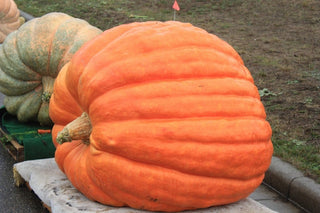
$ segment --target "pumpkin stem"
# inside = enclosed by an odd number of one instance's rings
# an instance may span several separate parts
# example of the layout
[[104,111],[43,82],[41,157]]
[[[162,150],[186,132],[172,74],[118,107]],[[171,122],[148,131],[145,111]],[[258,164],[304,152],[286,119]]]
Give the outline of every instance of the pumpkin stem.
[[42,78],[42,82],[43,88],[42,97],[41,97],[43,102],[45,102],[49,103],[49,101],[53,92],[53,90],[55,78],[48,76],[43,76]]
[[63,130],[59,132],[56,139],[59,144],[63,144],[65,142],[70,142],[73,140],[82,140],[84,144],[90,145],[89,137],[91,133],[92,129],[92,126],[89,118],[87,113],[83,112],[81,116],[77,118],[65,126]]

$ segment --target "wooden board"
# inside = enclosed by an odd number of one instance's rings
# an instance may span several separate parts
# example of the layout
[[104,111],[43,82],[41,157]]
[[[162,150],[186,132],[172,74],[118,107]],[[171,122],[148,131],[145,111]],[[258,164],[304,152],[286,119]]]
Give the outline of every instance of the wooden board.
[[[14,182],[15,186],[20,187],[26,186],[32,193],[33,191],[28,182],[24,180],[22,176],[19,173],[16,168],[17,167],[13,167],[13,174]],[[43,202],[39,199],[39,200],[44,208],[48,210],[50,213],[52,212],[50,207]]]
[[0,129],[0,141],[2,144],[13,158],[18,162],[24,161],[24,147],[16,141],[1,128]]

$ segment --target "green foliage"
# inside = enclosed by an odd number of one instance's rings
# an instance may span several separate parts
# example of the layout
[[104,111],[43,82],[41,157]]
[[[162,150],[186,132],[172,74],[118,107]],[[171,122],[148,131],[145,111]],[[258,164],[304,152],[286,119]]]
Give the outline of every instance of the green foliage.
[[262,88],[264,89],[259,90],[259,93],[260,97],[271,96],[276,96],[276,94],[272,92],[268,89],[266,88]]

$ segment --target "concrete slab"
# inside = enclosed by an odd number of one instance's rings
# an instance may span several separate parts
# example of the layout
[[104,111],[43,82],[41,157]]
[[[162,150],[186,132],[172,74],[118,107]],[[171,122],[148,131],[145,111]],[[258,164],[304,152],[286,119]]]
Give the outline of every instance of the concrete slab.
[[288,197],[290,186],[293,180],[296,178],[304,177],[303,173],[300,171],[291,166],[289,163],[285,162],[280,159],[276,157],[272,157],[272,161],[270,166],[267,172],[266,173],[264,181],[266,182],[286,197]]
[[28,21],[34,18],[33,16],[21,10],[19,10],[21,16],[25,18],[26,21]]
[[254,193],[251,194],[250,197],[251,198],[265,206],[274,211],[281,213],[303,213],[303,211],[281,196],[273,191],[269,188],[263,184],[257,188]]
[[269,208],[277,212],[282,213],[305,213],[305,212],[293,206],[292,205],[291,203],[287,201],[288,202],[281,201],[278,199],[274,199],[276,200],[265,200],[258,202],[266,206],[269,206]]
[[257,201],[264,200],[273,200],[279,198],[279,195],[272,191],[264,185],[262,183],[249,197]]
[[320,211],[320,185],[313,180],[307,177],[305,177],[303,173],[290,164],[276,157],[272,157],[272,162],[267,172],[266,171],[264,182],[269,186],[273,188],[287,200],[298,205],[306,212],[319,213]]
[[294,201],[298,203],[299,203],[299,205],[307,207],[310,212],[320,212],[320,185],[311,179],[306,177],[302,177],[294,180],[291,185],[289,193],[289,198]]
[[[74,212],[86,212],[88,213],[93,212],[124,213],[143,213],[144,211],[127,208],[117,208],[100,204],[89,200],[73,187],[65,175],[58,168],[53,158],[49,159],[46,159],[20,162],[14,165],[15,177],[16,183],[19,185],[21,181],[20,175],[24,180],[28,182],[30,186],[35,193],[46,205],[50,207],[52,213],[65,212],[71,213]],[[275,212],[250,198],[248,198],[241,201],[228,205],[192,211],[185,211],[189,213],[268,213],[273,213]]]

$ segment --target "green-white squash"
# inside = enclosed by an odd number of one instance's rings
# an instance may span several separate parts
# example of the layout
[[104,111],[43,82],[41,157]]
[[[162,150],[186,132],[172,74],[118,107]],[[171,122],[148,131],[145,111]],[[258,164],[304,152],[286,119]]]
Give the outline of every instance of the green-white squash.
[[18,30],[11,33],[0,47],[0,91],[6,96],[4,102],[5,107],[9,113],[16,115],[20,122],[37,121],[42,125],[52,125],[48,112],[49,101],[53,90],[53,84],[57,75],[64,64],[68,62],[76,51],[86,42],[92,39],[103,31],[89,24],[84,20],[75,18],[63,13],[50,13],[39,18],[32,19],[21,26]]

